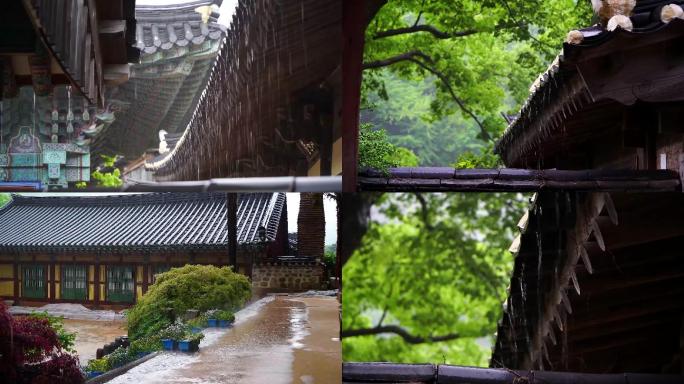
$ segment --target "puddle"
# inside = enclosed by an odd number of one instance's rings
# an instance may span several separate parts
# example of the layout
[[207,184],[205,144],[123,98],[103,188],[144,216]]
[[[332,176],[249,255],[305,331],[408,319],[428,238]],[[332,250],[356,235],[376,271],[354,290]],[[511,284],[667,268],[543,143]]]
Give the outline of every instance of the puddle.
[[236,324],[229,330],[208,330],[197,354],[165,353],[144,363],[110,382],[143,384],[160,383],[261,383],[278,384],[301,383],[306,384],[339,382],[341,375],[341,354],[339,341],[332,340],[338,336],[339,325],[338,318],[339,304],[334,298],[294,298],[286,296],[269,296],[250,305],[236,314]]
[[110,321],[82,320],[64,319],[64,326],[67,331],[76,332],[75,346],[74,347],[77,352],[81,364],[84,365],[90,360],[95,358],[97,349],[102,347],[106,344],[114,341],[118,336],[126,336],[125,321]]

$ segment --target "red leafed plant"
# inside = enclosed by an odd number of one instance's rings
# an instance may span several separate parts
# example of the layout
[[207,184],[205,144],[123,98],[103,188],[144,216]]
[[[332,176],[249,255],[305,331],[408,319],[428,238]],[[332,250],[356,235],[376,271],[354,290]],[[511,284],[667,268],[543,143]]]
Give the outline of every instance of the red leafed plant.
[[21,362],[34,363],[42,361],[55,350],[61,351],[61,347],[56,332],[51,327],[47,319],[38,319],[29,317],[14,318],[14,353],[16,362]]
[[8,313],[5,305],[0,300],[0,377],[9,382],[23,382],[40,384],[45,383],[82,383],[84,380],[79,368],[78,359],[62,352],[62,348],[55,330],[51,327],[48,320],[29,317],[14,318]]
[[81,371],[79,367],[79,362],[77,357],[64,353],[53,354],[49,361],[44,364],[41,372],[32,382],[32,384],[68,384],[83,383],[84,379]]

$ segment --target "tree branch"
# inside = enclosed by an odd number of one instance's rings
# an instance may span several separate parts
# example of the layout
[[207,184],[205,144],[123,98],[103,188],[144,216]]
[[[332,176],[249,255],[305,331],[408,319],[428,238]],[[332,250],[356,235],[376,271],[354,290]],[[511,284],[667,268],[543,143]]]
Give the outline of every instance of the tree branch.
[[[422,32],[428,32],[438,39],[446,39],[463,37],[489,31],[482,30],[470,29],[452,33],[448,33],[440,30],[436,27],[431,25],[425,24],[421,25],[415,24],[412,26],[393,29],[377,32],[373,37],[374,40],[398,35]],[[527,24],[514,20],[514,23],[510,24],[501,25],[493,29],[492,32],[509,29],[518,28],[524,29],[527,28]],[[531,34],[530,37],[536,40]]]
[[479,119],[465,104],[456,94],[447,76],[435,68],[416,58],[421,58],[430,64],[434,63],[431,57],[418,50],[411,51],[382,60],[375,61],[363,64],[363,70],[370,69],[375,69],[384,67],[404,61],[408,61],[414,63],[439,78],[450,95],[462,111],[473,119],[477,124],[481,132],[482,139],[485,141],[492,141],[492,138],[486,130],[483,123]]
[[376,69],[388,66],[404,61],[410,61],[416,57],[419,57],[428,62],[432,63],[432,58],[420,51],[414,50],[401,54],[382,60],[373,61],[366,63],[362,65],[363,70],[370,69]]
[[423,0],[421,3],[420,11],[413,25],[414,27],[418,25],[420,21],[424,11],[424,8],[426,0]]
[[434,228],[430,222],[429,221],[428,213],[429,214],[427,203],[424,196],[419,192],[413,193],[420,204],[421,208],[421,217],[425,227],[428,231],[432,231]]
[[344,330],[341,333],[341,338],[383,334],[384,333],[393,333],[403,338],[408,344],[416,344],[447,341],[459,338],[464,337],[457,333],[453,333],[440,336],[435,336],[423,337],[412,335],[402,327],[395,325],[387,325],[383,326],[379,326],[372,328],[367,328]]
[[399,35],[420,32],[427,32],[432,34],[436,39],[447,39],[457,37],[462,37],[478,33],[480,31],[473,29],[452,33],[446,33],[431,25],[423,24],[421,25],[412,25],[414,26],[387,30],[378,32],[373,37],[374,40]]

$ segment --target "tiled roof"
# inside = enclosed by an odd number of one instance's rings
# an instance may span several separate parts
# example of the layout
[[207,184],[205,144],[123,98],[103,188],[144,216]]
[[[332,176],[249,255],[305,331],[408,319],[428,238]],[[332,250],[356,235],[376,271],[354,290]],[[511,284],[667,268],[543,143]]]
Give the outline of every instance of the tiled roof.
[[136,47],[146,54],[154,53],[158,50],[167,50],[175,47],[185,47],[191,44],[197,45],[201,44],[208,39],[215,40],[222,38],[226,28],[222,25],[216,23],[218,14],[211,13],[205,23],[200,13],[194,10],[201,7],[209,7],[216,2],[220,5],[221,1],[213,1],[205,0],[175,5],[153,6],[136,6]]
[[[118,252],[132,250],[152,250],[167,251],[197,248],[222,250],[227,248],[228,239],[226,201],[226,193],[161,193],[157,194],[114,195],[79,197],[68,196],[50,197],[28,197],[24,195],[15,195],[10,203],[0,210],[0,251],[20,252],[29,251],[85,251],[94,250]],[[269,194],[240,194],[238,202],[238,244],[258,243],[258,227],[265,226],[268,241],[275,240],[282,214],[285,207],[285,195],[281,193]]]
[[[675,19],[668,23],[661,22],[659,11],[661,6],[672,3],[684,6],[684,0],[639,0],[631,17],[633,29],[629,31],[619,28],[611,32],[599,24],[579,30],[583,38],[578,44],[564,43],[562,51],[549,66],[545,72],[540,75],[530,88],[530,94],[515,118],[507,121],[509,124],[496,146],[495,152],[502,154],[505,162],[517,154],[513,152],[531,151],[544,140],[544,136],[550,134],[549,124],[556,124],[558,119],[554,116],[555,109],[566,111],[560,106],[553,107],[570,99],[572,104],[570,109],[574,111],[594,101],[589,93],[578,78],[577,68],[573,60],[585,52],[603,47],[621,44],[628,47],[640,39],[644,39],[656,34],[665,34],[673,31],[677,33],[682,27],[684,20]],[[536,137],[530,142],[521,144],[517,141],[526,130]],[[551,120],[548,125],[545,119]]]
[[142,50],[141,62],[132,67],[129,81],[111,90],[108,97],[117,107],[116,119],[103,135],[98,136],[91,146],[94,157],[102,153],[118,153],[129,159],[135,159],[149,149],[158,146],[158,132],[163,129],[171,134],[185,129],[208,79],[209,71],[215,62],[216,55],[227,28],[217,23],[217,13],[212,13],[205,21],[197,10],[220,4],[220,0],[203,0],[175,5],[136,6],[136,46]]

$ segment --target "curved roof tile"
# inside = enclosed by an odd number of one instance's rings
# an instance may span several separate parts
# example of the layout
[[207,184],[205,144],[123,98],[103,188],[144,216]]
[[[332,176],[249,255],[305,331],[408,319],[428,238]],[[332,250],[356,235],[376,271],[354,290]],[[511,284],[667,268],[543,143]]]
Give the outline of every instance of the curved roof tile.
[[[70,196],[48,197],[28,197],[24,195],[15,195],[10,203],[0,210],[0,251],[19,252],[60,251],[93,251],[124,252],[136,249],[161,250],[180,250],[192,248],[217,249],[227,249],[228,232],[227,228],[226,193],[159,193],[152,194],[116,195],[77,197]],[[259,243],[258,227],[266,227],[267,241],[275,240],[286,203],[285,194],[241,194],[238,199],[238,244]]]

